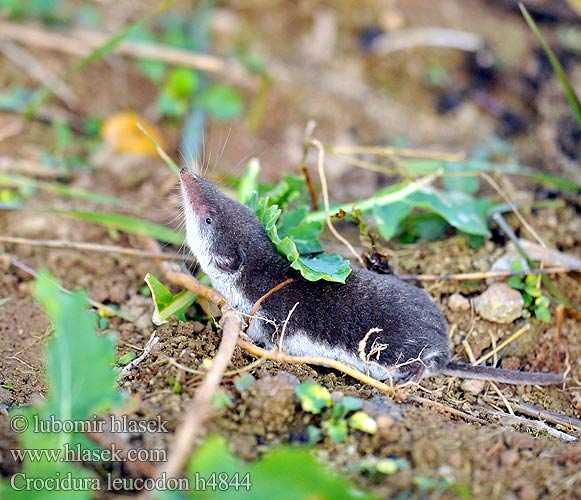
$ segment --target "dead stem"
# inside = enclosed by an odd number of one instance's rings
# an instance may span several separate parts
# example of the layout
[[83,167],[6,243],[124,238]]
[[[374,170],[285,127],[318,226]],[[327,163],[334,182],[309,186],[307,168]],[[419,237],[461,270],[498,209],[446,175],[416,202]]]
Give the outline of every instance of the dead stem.
[[254,317],[260,306],[265,300],[275,293],[294,281],[293,278],[288,278],[271,289],[258,299],[247,317],[246,322],[246,326],[245,330],[247,330],[250,325],[250,323]]
[[507,346],[518,338],[530,329],[530,324],[527,323],[508,338],[499,344],[492,350],[485,355],[482,356],[472,364],[477,365],[481,364],[487,360],[491,357],[496,355],[502,349]]
[[405,148],[389,147],[359,146],[345,146],[327,145],[326,148],[330,154],[367,154],[390,157],[397,156],[406,158],[429,159],[448,161],[460,161],[465,160],[466,155],[462,153],[432,152],[431,151]]
[[300,169],[305,179],[311,202],[311,210],[315,211],[319,209],[316,192],[308,169],[306,165],[306,159],[309,148],[308,140],[311,136],[316,125],[315,120],[309,120],[305,128],[303,144],[303,153],[300,165]]
[[0,44],[0,51],[15,64],[19,66],[33,79],[38,83],[43,85],[48,81],[54,94],[70,107],[72,107],[78,103],[78,98],[66,84],[55,76],[38,58],[19,46],[8,40],[3,40]]
[[577,265],[571,265],[573,266],[556,267],[540,269],[536,269],[517,271],[493,271],[483,272],[461,273],[446,274],[440,275],[429,274],[415,275],[410,274],[398,275],[398,278],[404,281],[410,281],[433,282],[441,281],[480,280],[504,277],[519,276],[532,274],[537,275],[544,275],[577,272],[581,272],[581,266]]
[[344,244],[360,264],[362,268],[366,268],[364,262],[361,256],[357,253],[353,247],[344,237],[340,235],[331,222],[329,204],[329,199],[327,183],[324,168],[324,157],[325,153],[323,145],[318,139],[310,138],[306,143],[315,147],[318,151],[318,172],[320,177],[325,211],[325,217],[328,228],[335,237]]
[[35,246],[42,247],[60,249],[68,249],[102,253],[113,253],[146,259],[163,260],[178,260],[190,262],[196,261],[192,256],[186,255],[178,255],[166,253],[157,254],[152,252],[112,245],[106,245],[82,242],[74,242],[66,240],[43,240],[6,236],[0,235],[0,243]]
[[165,474],[169,477],[179,477],[193,450],[195,439],[201,431],[203,423],[211,416],[214,411],[211,404],[211,398],[218,388],[228,365],[229,365],[238,339],[242,323],[242,319],[239,314],[222,300],[224,304],[222,308],[222,338],[216,355],[213,359],[211,366],[189,405],[186,409],[181,425],[177,430],[174,437],[174,445],[166,463],[159,469],[159,475]]
[[[121,43],[115,48],[114,52],[131,58],[152,60],[218,74],[232,82],[248,85],[253,81],[241,65],[228,62],[224,59],[204,54],[197,54],[190,51],[175,48],[153,43],[139,43],[126,40]],[[45,50],[52,50],[66,53],[79,57],[85,57],[97,48],[102,46],[111,38],[106,34],[89,30],[53,31],[20,23],[0,22],[0,32],[4,39]]]
[[154,331],[147,342],[143,349],[143,353],[139,356],[123,367],[121,371],[118,376],[118,380],[122,379],[129,374],[129,372],[149,355],[154,345],[158,344],[159,338],[156,334],[156,331]]

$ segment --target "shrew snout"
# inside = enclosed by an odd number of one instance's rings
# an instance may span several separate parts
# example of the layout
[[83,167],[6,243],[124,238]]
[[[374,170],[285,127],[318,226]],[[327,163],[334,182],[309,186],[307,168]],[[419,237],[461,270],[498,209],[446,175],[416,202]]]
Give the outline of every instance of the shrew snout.
[[180,171],[180,177],[183,196],[186,203],[190,206],[194,213],[201,215],[207,210],[208,203],[204,194],[203,184],[203,180],[184,167]]

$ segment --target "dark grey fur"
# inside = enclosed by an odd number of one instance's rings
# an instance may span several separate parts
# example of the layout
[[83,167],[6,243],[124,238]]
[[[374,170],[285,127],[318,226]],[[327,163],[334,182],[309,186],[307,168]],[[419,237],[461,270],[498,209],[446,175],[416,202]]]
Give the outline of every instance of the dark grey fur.
[[[282,346],[294,355],[323,355],[349,363],[382,379],[391,378],[398,381],[417,380],[427,376],[442,374],[517,384],[561,384],[564,378],[556,374],[521,372],[451,362],[448,341],[448,327],[440,311],[424,291],[389,275],[380,275],[355,267],[345,284],[323,281],[309,282],[290,266],[288,261],[276,252],[259,220],[250,209],[223,194],[208,181],[183,170],[181,176],[189,246],[216,288],[230,303],[244,314],[248,314],[252,305],[269,290],[290,277],[294,281],[264,301],[256,314],[281,325],[294,305],[299,304],[288,321]],[[279,341],[272,323],[254,319],[249,334],[256,341],[271,346]],[[361,341],[372,328],[381,328],[381,332],[371,334],[365,345],[365,354],[369,354],[374,344],[381,346],[378,354],[367,359],[373,363],[364,362],[359,355]]]

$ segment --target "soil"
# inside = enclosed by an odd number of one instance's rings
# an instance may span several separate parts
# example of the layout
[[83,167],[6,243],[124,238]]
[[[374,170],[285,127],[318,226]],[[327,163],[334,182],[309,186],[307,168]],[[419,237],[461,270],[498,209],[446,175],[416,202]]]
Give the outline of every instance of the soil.
[[[467,0],[363,2],[297,2],[247,0],[223,3],[214,20],[215,54],[230,54],[235,46],[246,44],[258,53],[275,79],[258,126],[242,118],[228,123],[210,121],[205,144],[212,157],[210,176],[239,174],[247,157],[261,155],[264,181],[272,182],[296,170],[302,154],[302,133],[309,118],[317,120],[316,136],[327,143],[346,145],[402,144],[417,148],[466,152],[478,148],[579,181],[578,142],[572,134],[566,147],[558,140],[569,112],[555,77],[536,74],[536,41],[509,2]],[[554,305],[549,325],[532,318],[505,325],[490,323],[470,311],[451,311],[447,302],[454,292],[471,299],[486,289],[486,281],[443,281],[423,285],[441,308],[451,326],[451,346],[458,359],[467,360],[466,344],[476,359],[528,323],[530,330],[500,353],[504,368],[544,371],[569,370],[566,387],[516,387],[486,383],[477,385],[442,377],[422,381],[422,387],[408,390],[485,421],[482,425],[434,407],[396,401],[340,373],[318,367],[265,362],[248,371],[258,382],[240,393],[228,374],[221,387],[232,403],[217,412],[204,431],[225,435],[234,453],[250,461],[278,443],[304,443],[307,424],[321,421],[302,411],[292,391],[298,382],[315,381],[334,393],[360,397],[380,427],[374,436],[353,431],[341,445],[326,438],[312,448],[331,468],[382,498],[462,498],[460,489],[422,491],[417,478],[431,478],[470,488],[473,498],[523,499],[581,499],[581,429],[546,423],[578,440],[569,443],[511,417],[513,403],[526,403],[567,416],[581,418],[581,331],[578,320],[566,315],[559,336]],[[30,296],[32,277],[11,264],[12,257],[34,269],[48,268],[67,289],[85,288],[92,300],[115,305],[135,319],[134,323],[112,317],[110,327],[118,336],[118,354],[141,350],[155,329],[160,341],[152,351],[119,385],[134,397],[133,418],[166,420],[169,432],[129,436],[132,446],[155,448],[170,446],[185,409],[203,377],[203,363],[214,356],[221,337],[210,319],[197,316],[200,321],[171,322],[158,328],[151,323],[152,302],[141,294],[145,273],[162,274],[152,261],[125,256],[0,243],[0,299],[9,298],[0,308],[0,384],[11,389],[0,388],[0,475],[7,477],[19,467],[6,457],[18,441],[8,428],[7,409],[29,404],[46,395],[42,348],[51,331],[45,315]],[[365,34],[376,28],[387,30],[397,27],[442,26],[481,34],[502,66],[494,84],[485,91],[526,119],[526,131],[498,139],[503,122],[468,97],[448,114],[438,114],[434,97],[443,90],[425,85],[428,68],[444,68],[452,87],[472,88],[473,78],[460,51],[422,48],[382,56],[363,52],[359,46]],[[67,183],[126,200],[128,213],[179,228],[179,201],[171,173],[158,158],[126,157],[101,148],[97,168],[73,172]],[[104,117],[129,108],[148,114],[156,89],[138,73],[132,60],[111,58],[91,66],[68,82],[79,99],[78,114]],[[505,250],[503,238],[494,238],[473,249],[464,237],[453,235],[439,242],[408,245],[392,242],[380,244],[396,273],[433,274],[486,271]],[[527,219],[548,245],[581,259],[580,196],[513,178],[502,178],[503,188],[517,200],[555,198],[563,201],[563,207],[524,212]],[[37,239],[59,239],[142,248],[141,240],[44,211],[0,211],[0,234]],[[382,175],[352,168],[331,156],[327,165],[332,199],[347,200],[367,196],[390,180]],[[37,161],[54,139],[49,125],[28,121],[17,135],[0,142],[0,157]],[[100,12],[112,30],[144,14],[155,3],[119,1],[103,5]],[[365,474],[356,467],[369,456],[407,458],[411,467],[389,476]],[[103,210],[98,204],[74,201],[38,191],[26,204],[27,208],[60,207]],[[581,275],[572,273],[554,276],[554,283],[578,311],[581,307]],[[30,84],[28,76],[6,58],[0,58],[1,88]],[[337,30],[336,44],[310,43],[320,33],[314,19],[330,13]],[[53,72],[66,68],[73,60],[55,51],[34,52]],[[568,64],[574,87],[581,89],[581,57],[578,51]],[[237,348],[229,370],[243,370],[256,359]],[[169,125],[160,128],[176,157],[180,131]],[[531,99],[523,82],[523,74],[533,78],[540,88]],[[556,42],[558,23],[542,24],[543,32]],[[515,216],[506,219],[519,235],[530,237]],[[0,131],[19,117],[0,112]],[[170,358],[201,373],[188,373],[170,364]],[[252,103],[253,92],[244,90],[248,102]],[[46,169],[40,168],[38,178],[46,178]]]

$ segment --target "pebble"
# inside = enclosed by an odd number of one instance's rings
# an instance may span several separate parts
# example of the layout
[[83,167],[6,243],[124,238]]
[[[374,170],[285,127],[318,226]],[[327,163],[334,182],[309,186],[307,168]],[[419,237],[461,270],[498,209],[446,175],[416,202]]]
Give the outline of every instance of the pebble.
[[481,393],[484,388],[486,381],[473,379],[467,379],[462,382],[461,386],[464,391],[468,393],[473,395],[477,395]]
[[462,295],[458,293],[454,293],[454,294],[450,296],[448,300],[448,304],[449,308],[453,311],[465,311],[470,309],[470,302],[467,298]]
[[483,318],[496,323],[510,323],[521,316],[524,303],[521,294],[504,283],[494,283],[474,301],[476,311]]

